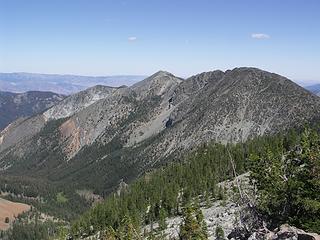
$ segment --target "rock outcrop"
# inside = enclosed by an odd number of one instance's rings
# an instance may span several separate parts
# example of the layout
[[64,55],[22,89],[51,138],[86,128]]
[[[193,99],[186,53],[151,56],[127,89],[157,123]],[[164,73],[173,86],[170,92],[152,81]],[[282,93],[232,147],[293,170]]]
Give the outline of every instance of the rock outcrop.
[[[207,226],[208,238],[210,240],[217,240],[216,229],[219,227],[223,232],[226,239],[235,240],[316,240],[320,240],[320,235],[304,231],[288,224],[284,224],[270,231],[260,220],[256,218],[255,214],[249,207],[248,203],[254,203],[256,196],[254,191],[254,187],[250,184],[249,177],[249,173],[241,175],[230,181],[226,181],[218,184],[225,190],[225,199],[220,200],[216,199],[211,199],[210,207],[206,203],[200,201],[201,209]],[[179,239],[180,225],[182,220],[180,216],[168,218],[166,220],[167,229],[159,231],[159,223],[154,223],[152,227],[155,233],[165,239]],[[240,197],[239,191],[235,190],[239,186],[246,199],[250,198],[250,201],[244,201]],[[144,226],[144,232],[149,233],[151,230],[151,225]],[[198,199],[202,199],[200,195]]]

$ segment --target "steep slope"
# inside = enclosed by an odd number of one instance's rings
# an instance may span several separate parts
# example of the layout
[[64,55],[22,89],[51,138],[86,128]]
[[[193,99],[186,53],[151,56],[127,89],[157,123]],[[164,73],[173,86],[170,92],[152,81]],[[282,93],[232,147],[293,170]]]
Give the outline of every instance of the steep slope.
[[34,115],[39,113],[49,108],[64,98],[64,96],[62,95],[50,92],[39,92],[35,91],[16,94],[18,93],[4,92],[0,91],[0,130],[6,127],[8,124],[21,117],[26,117]]
[[20,175],[46,179],[62,186],[66,183],[74,185],[78,189],[93,189],[97,192],[109,193],[123,180],[128,183],[144,172],[169,160],[174,156],[211,140],[224,143],[231,142],[240,142],[258,135],[275,133],[311,121],[320,116],[320,99],[284,77],[253,68],[237,68],[225,72],[217,71],[200,74],[185,80],[176,77],[169,73],[161,71],[139,83],[127,88],[116,88],[103,91],[107,93],[101,97],[91,97],[98,101],[80,101],[82,106],[60,104],[39,116],[26,120],[28,122],[42,119],[42,126],[28,138],[14,137],[19,140],[8,142],[14,132],[18,135],[18,131],[2,132],[3,139],[0,148],[0,167],[4,175]]
[[[174,128],[175,132],[180,135],[178,138],[181,145],[186,145],[188,148],[192,143],[210,139],[223,142],[235,142],[244,141],[249,138],[258,135],[275,132],[304,121],[309,120],[318,114],[319,99],[289,80],[278,75],[251,68],[237,68],[222,75],[219,73],[208,77],[208,73],[204,73],[186,80],[179,88],[184,88],[184,84],[189,84],[197,81],[197,79],[209,79],[200,91],[191,93],[196,97],[189,98],[181,104],[173,98],[173,104],[177,105],[177,109],[172,113],[171,117],[173,124],[178,123]],[[181,129],[181,126],[187,126],[188,130],[185,127]],[[180,140],[185,138],[184,142]],[[309,106],[307,110],[306,104]]]
[[78,112],[96,102],[99,100],[104,98],[110,94],[118,88],[111,87],[98,85],[70,96],[63,101],[49,109],[43,113],[44,117],[48,120],[58,119],[68,117]]
[[108,87],[104,86],[95,86],[84,91],[77,93],[66,98],[39,115],[30,118],[20,119],[10,125],[0,133],[0,152],[5,149],[18,143],[23,140],[27,141],[40,131],[45,125],[48,121],[53,120],[57,120],[62,118],[66,118],[78,112],[94,103],[99,100],[107,96],[112,92],[116,90],[117,88]]
[[182,82],[177,88],[168,106],[172,111],[163,125],[167,126],[157,138],[146,146],[139,158],[149,159],[147,168],[152,164],[157,164],[159,159],[165,158],[171,154],[183,150],[187,150],[200,144],[211,140],[224,143],[244,141],[249,138],[259,135],[275,133],[311,120],[315,117],[319,117],[319,99],[304,89],[285,78],[278,75],[252,68],[239,68],[224,73],[219,71],[204,73],[190,78]]

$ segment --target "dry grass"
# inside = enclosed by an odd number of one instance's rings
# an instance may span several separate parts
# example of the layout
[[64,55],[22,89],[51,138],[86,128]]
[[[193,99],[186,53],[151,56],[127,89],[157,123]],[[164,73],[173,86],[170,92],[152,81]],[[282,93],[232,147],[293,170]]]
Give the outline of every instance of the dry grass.
[[[12,202],[4,199],[0,198],[0,230],[6,230],[9,228],[10,224],[14,219],[17,216],[22,213],[30,210],[31,206],[26,204]],[[9,217],[10,221],[10,223],[5,223],[5,218],[8,217]]]

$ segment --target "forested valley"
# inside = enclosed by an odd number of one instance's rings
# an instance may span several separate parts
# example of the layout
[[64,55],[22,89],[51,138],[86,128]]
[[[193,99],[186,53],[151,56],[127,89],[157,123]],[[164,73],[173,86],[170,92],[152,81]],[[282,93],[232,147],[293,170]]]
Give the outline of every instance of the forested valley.
[[[143,237],[150,239],[162,239],[156,231],[166,228],[166,217],[180,215],[184,220],[180,228],[180,239],[207,239],[206,228],[201,215],[200,203],[209,203],[224,198],[225,189],[219,187],[218,183],[232,178],[239,174],[250,172],[250,180],[258,189],[258,202],[256,208],[270,227],[285,223],[289,223],[306,230],[320,233],[320,194],[320,126],[314,126],[296,130],[291,130],[284,134],[269,136],[258,137],[243,143],[222,145],[218,143],[205,144],[188,155],[176,159],[171,163],[149,172],[116,193],[110,194],[103,203],[98,204],[78,218],[69,224],[52,226],[53,231],[47,231],[47,224],[39,223],[26,224],[17,220],[13,226],[14,231],[10,231],[8,239],[22,239],[16,236],[24,236],[24,239],[34,239],[35,234],[42,234],[41,239],[54,239],[60,236],[63,240],[67,235],[72,239],[93,235],[99,232],[107,239],[139,239]],[[145,233],[143,226],[152,224],[159,223],[159,229]],[[68,203],[63,206],[68,209]]]

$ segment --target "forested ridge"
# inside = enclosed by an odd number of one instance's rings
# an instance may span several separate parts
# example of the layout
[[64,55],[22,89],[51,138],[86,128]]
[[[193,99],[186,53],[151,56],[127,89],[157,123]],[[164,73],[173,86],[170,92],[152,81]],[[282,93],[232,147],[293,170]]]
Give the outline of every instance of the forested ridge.
[[[195,197],[201,196],[200,201],[212,200],[222,198],[224,190],[217,187],[217,183],[233,177],[234,171],[232,164],[235,163],[235,171],[239,174],[249,171],[253,172],[251,179],[257,184],[259,191],[259,203],[257,208],[269,224],[276,226],[277,224],[289,222],[308,230],[319,232],[320,226],[320,201],[319,197],[320,189],[320,141],[319,128],[315,127],[311,130],[292,130],[285,134],[280,134],[273,136],[258,137],[245,143],[222,145],[217,143],[205,144],[185,158],[177,160],[173,163],[146,174],[119,195],[114,194],[108,197],[104,203],[98,205],[86,213],[72,225],[72,235],[77,236],[92,234],[100,230],[107,230],[107,234],[113,233],[114,239],[128,239],[122,237],[123,229],[127,229],[124,225],[129,223],[136,231],[140,232],[143,225],[155,222],[164,223],[164,219],[169,216],[181,215],[190,204],[194,204]],[[303,165],[304,173],[298,176],[294,174]],[[299,164],[295,163],[291,159],[300,159]],[[300,217],[301,212],[305,215]],[[281,218],[277,217],[280,213]]]

